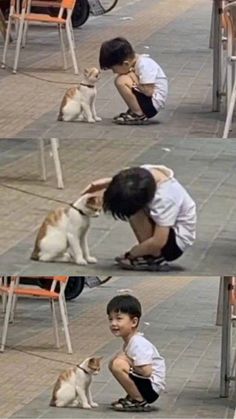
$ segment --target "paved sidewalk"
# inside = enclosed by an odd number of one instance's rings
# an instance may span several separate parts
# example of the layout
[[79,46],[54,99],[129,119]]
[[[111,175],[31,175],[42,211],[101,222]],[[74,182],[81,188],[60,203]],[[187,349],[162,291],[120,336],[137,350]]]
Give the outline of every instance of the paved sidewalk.
[[[211,277],[200,278],[148,277],[113,278],[106,286],[83,292],[79,299],[68,304],[74,354],[66,355],[64,346],[60,351],[52,349],[52,331],[48,322],[49,312],[46,305],[37,301],[32,302],[20,300],[17,310],[18,315],[14,324],[10,326],[8,343],[11,347],[0,358],[1,378],[0,417],[29,418],[113,418],[124,417],[121,413],[112,412],[109,408],[109,403],[123,393],[108,371],[107,364],[113,353],[120,348],[121,342],[109,333],[105,312],[105,307],[108,300],[123,289],[131,289],[142,302],[144,314],[141,323],[141,329],[150,340],[156,345],[166,360],[167,368],[167,390],[161,396],[152,413],[147,415],[151,418],[175,418],[233,418],[235,403],[232,399],[219,399],[220,340],[221,330],[215,324],[219,279]],[[104,355],[103,366],[100,376],[95,377],[93,388],[94,399],[99,403],[100,407],[91,411],[70,408],[64,409],[51,408],[48,406],[53,384],[59,372],[67,367],[66,362],[77,363],[90,354]],[[140,417],[140,414],[132,414],[132,418]]]
[[[143,146],[141,151],[135,140],[130,140],[129,145],[120,141],[116,146],[116,159],[109,158],[109,146],[106,152],[107,158],[104,159],[104,139],[100,143],[90,140],[90,147],[79,141],[81,169],[78,174],[76,157],[74,153],[74,143],[61,142],[67,149],[67,156],[71,154],[72,160],[65,161],[65,168],[71,183],[71,188],[59,192],[53,187],[44,187],[37,183],[39,193],[64,199],[70,202],[72,197],[76,198],[76,190],[83,188],[91,179],[112,173],[114,169],[124,166],[135,165],[146,162],[153,163],[157,161],[171,167],[175,170],[177,178],[185,184],[197,202],[198,208],[198,227],[196,244],[179,260],[172,264],[171,274],[178,274],[180,270],[183,275],[196,274],[231,275],[236,269],[236,261],[234,249],[234,242],[236,233],[235,188],[236,177],[235,170],[236,148],[235,142],[231,140],[224,142],[220,140],[213,140],[209,143],[202,139],[190,140],[175,139],[159,143],[139,141]],[[5,189],[4,196],[10,202],[1,220],[2,228],[2,254],[0,258],[1,271],[10,274],[16,273],[48,275],[59,274],[82,274],[89,275],[126,273],[114,266],[114,256],[128,249],[134,242],[134,238],[127,223],[115,221],[110,217],[105,216],[93,221],[89,239],[93,254],[98,257],[98,264],[84,267],[66,263],[50,263],[34,262],[29,260],[35,238],[35,233],[31,233],[47,211],[48,203],[40,198],[29,197],[19,193],[13,193]],[[28,190],[36,188],[23,179],[12,183]],[[100,165],[93,177],[90,172],[93,165],[94,153]],[[19,172],[23,172],[29,157],[22,159]],[[10,176],[15,164],[13,164],[5,172]],[[18,237],[18,245],[14,244]],[[9,250],[4,252],[8,246]]]
[[[112,116],[121,110],[123,105],[118,96],[114,94],[113,77],[109,71],[103,73],[98,92],[98,113],[104,118],[101,123],[94,125],[57,122],[58,105],[65,89],[65,85],[42,82],[34,77],[65,82],[78,80],[71,73],[52,70],[59,65],[60,54],[56,52],[57,38],[52,30],[34,29],[26,50],[23,54],[20,69],[31,74],[33,78],[20,73],[15,76],[0,70],[0,134],[3,138],[0,142],[0,189],[1,195],[0,218],[0,272],[32,274],[79,273],[93,274],[97,272],[122,274],[113,264],[113,257],[128,248],[134,240],[126,224],[115,222],[108,217],[97,220],[93,225],[90,238],[92,248],[100,263],[94,267],[81,268],[72,264],[54,264],[30,263],[29,258],[37,228],[48,211],[56,206],[53,202],[4,188],[1,183],[36,193],[70,202],[78,197],[79,191],[94,178],[109,175],[125,166],[151,162],[169,164],[175,171],[176,177],[184,183],[197,202],[199,215],[198,236],[195,246],[186,253],[172,269],[173,275],[182,270],[184,275],[195,274],[231,274],[235,271],[236,263],[233,241],[236,234],[235,213],[235,140],[222,141],[218,137],[222,130],[222,115],[211,112],[212,53],[208,48],[211,3],[204,0],[179,0],[176,8],[176,0],[147,0],[145,9],[141,0],[128,2],[120,0],[119,5],[111,14],[90,20],[76,34],[80,64],[81,68],[96,63],[99,46],[104,39],[121,34],[128,37],[138,52],[148,52],[164,67],[170,81],[170,93],[166,109],[159,115],[156,122],[145,127],[118,127],[111,123]],[[37,141],[40,137],[47,139],[52,136],[60,137],[60,149],[65,179],[65,190],[58,192],[51,160],[48,155],[48,179],[45,184],[39,179]],[[42,47],[49,41],[47,49]]]

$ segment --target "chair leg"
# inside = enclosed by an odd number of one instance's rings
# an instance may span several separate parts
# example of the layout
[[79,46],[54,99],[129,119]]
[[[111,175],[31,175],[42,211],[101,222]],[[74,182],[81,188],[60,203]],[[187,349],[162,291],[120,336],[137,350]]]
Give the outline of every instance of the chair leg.
[[69,20],[67,20],[65,26],[66,32],[71,54],[74,70],[75,74],[77,74],[79,73],[78,68],[76,57],[75,50],[73,43],[73,39],[72,38],[70,25]]
[[227,62],[226,77],[226,112],[228,112],[229,108],[232,91],[232,69],[233,63],[231,62]]
[[50,300],[51,312],[52,310],[53,325],[54,335],[57,349],[58,348],[60,348],[59,334],[58,331],[58,324],[56,314],[55,308],[55,304],[53,299]]
[[71,36],[74,48],[75,50],[75,41],[73,28],[71,19],[70,18],[69,24],[70,26]]
[[[7,294],[4,292],[3,291],[2,298],[2,312],[5,313],[6,311],[7,298]],[[5,275],[3,278],[3,286],[7,286],[7,278]]]
[[2,59],[2,63],[1,67],[4,68],[5,68],[6,62],[6,58],[9,44],[11,35],[11,30],[12,20],[10,16],[9,15],[8,26],[7,24],[6,38],[5,40],[3,54]]
[[[15,294],[13,295],[11,311],[9,322],[12,323],[13,323],[14,319],[15,312],[16,308],[17,300],[17,295]],[[20,279],[18,276],[15,280],[15,286],[18,287],[19,285]]]
[[17,300],[17,296],[15,293],[13,296],[11,310],[10,316],[9,323],[13,323],[14,321],[14,317],[16,306]]
[[5,315],[4,320],[2,336],[0,351],[0,352],[4,352],[7,335],[8,327],[10,318],[12,303],[13,294],[14,286],[14,282],[12,279],[11,282],[9,289]]
[[63,297],[63,301],[65,313],[67,321],[68,326],[69,325],[68,314],[66,302],[65,295]]
[[19,29],[18,34],[16,47],[15,58],[13,68],[13,73],[17,73],[16,72],[18,65],[20,50],[21,45],[22,41],[22,37],[24,25],[24,19],[22,18],[21,17],[19,25]]
[[40,146],[39,144],[40,150],[40,160],[42,179],[44,181],[46,181],[47,177],[46,167],[45,160],[45,154],[44,139],[40,139]]
[[73,351],[72,350],[71,341],[69,331],[68,322],[66,316],[63,300],[62,296],[59,295],[59,299],[58,299],[60,310],[62,320],[63,324],[66,341],[68,350],[68,353],[72,354]]
[[235,80],[233,88],[232,93],[230,100],[229,108],[227,114],[224,130],[222,139],[227,139],[228,137],[229,131],[231,126],[233,114],[236,98],[236,80]]
[[65,46],[63,36],[63,30],[61,25],[58,25],[59,36],[60,40],[61,49],[63,65],[63,69],[66,70],[67,68],[67,62]]
[[22,48],[25,48],[27,39],[28,27],[28,22],[25,22],[23,31],[22,44]]
[[56,138],[51,138],[50,140],[51,144],[52,154],[54,162],[57,180],[57,184],[59,189],[63,189],[64,187],[64,183],[63,181],[62,170],[59,155],[58,151],[59,147],[58,139]]

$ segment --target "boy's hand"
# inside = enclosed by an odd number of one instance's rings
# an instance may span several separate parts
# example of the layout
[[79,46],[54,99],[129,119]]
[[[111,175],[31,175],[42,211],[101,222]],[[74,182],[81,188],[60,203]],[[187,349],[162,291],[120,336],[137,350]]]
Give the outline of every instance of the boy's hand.
[[147,96],[151,97],[153,95],[154,91],[154,84],[140,84],[136,86],[138,91],[139,91]]
[[152,365],[145,365],[141,366],[137,366],[133,367],[133,371],[145,377],[150,377],[152,373],[153,369],[152,370]]
[[110,183],[112,178],[103,178],[96,180],[89,184],[81,193],[81,195],[87,194],[88,193],[92,193],[101,192],[106,190]]
[[156,225],[155,228],[154,233],[152,237],[139,244],[132,247],[128,253],[127,251],[127,256],[129,260],[139,257],[149,255],[153,255],[158,254],[165,245],[167,243],[170,229],[170,227],[164,227]]

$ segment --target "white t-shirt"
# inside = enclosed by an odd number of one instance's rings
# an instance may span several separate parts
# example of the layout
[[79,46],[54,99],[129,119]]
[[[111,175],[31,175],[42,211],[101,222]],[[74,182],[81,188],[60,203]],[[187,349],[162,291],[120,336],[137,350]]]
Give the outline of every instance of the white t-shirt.
[[168,83],[167,78],[161,67],[151,58],[147,55],[138,55],[134,68],[135,74],[138,76],[140,84],[155,84],[155,89],[152,98],[153,105],[157,111],[165,106],[165,104],[168,92]]
[[196,223],[197,219],[196,212],[196,204],[183,186],[174,178],[174,174],[172,170],[164,166],[152,165],[147,164],[140,166],[150,171],[153,169],[157,169],[163,171],[168,177],[168,179],[158,184],[156,189],[155,196],[148,206],[150,216],[157,225],[167,227],[173,227],[176,235],[176,243],[183,252],[187,247],[192,245],[196,237]]
[[151,383],[154,391],[158,394],[165,389],[165,378],[166,374],[165,361],[163,357],[159,353],[156,347],[149,341],[143,336],[139,332],[132,337],[126,346],[124,346],[124,351],[127,356],[133,360],[134,367],[135,366],[152,365],[153,372],[150,377]]

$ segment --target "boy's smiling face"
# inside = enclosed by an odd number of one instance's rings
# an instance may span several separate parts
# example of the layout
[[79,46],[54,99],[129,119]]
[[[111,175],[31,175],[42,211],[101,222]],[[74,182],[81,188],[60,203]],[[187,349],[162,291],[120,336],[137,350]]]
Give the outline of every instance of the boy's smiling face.
[[125,313],[119,312],[111,312],[108,317],[109,321],[109,325],[110,329],[114,336],[118,337],[122,337],[123,339],[127,339],[135,333],[138,326],[138,322],[139,322],[137,317],[130,317],[130,315]]

